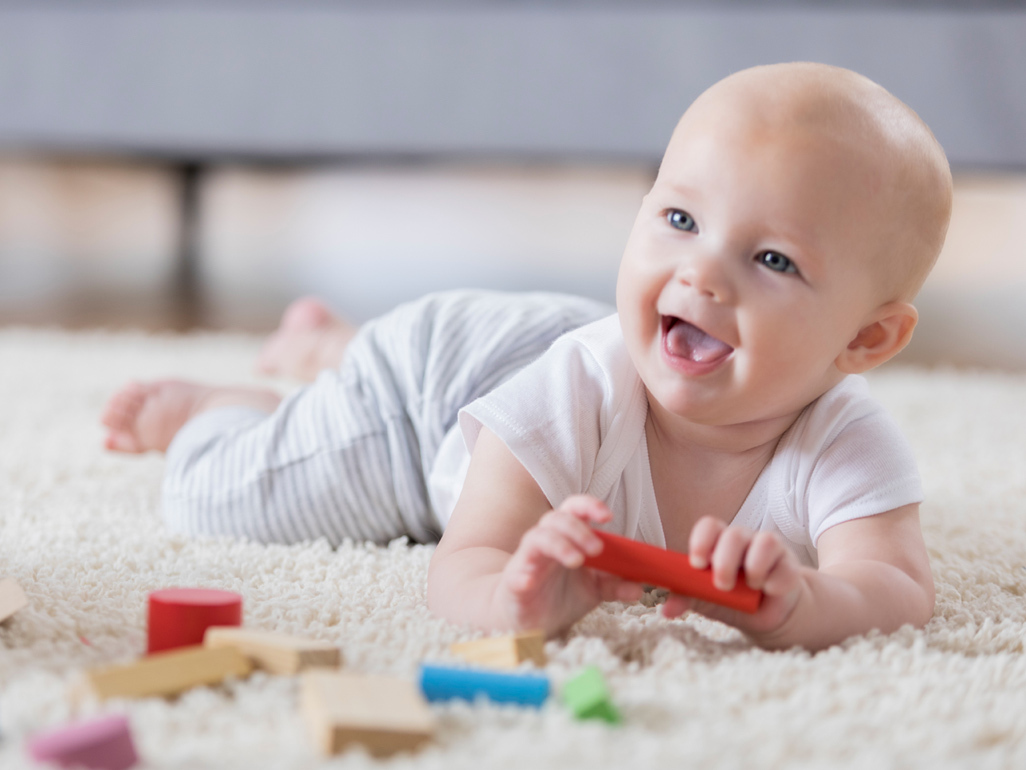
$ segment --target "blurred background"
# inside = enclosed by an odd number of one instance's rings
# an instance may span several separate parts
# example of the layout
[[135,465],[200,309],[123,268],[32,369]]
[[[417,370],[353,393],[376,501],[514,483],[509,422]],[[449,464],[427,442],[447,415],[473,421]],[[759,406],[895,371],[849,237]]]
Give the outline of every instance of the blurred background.
[[921,113],[949,154],[956,176],[955,212],[945,252],[920,298],[921,326],[903,361],[1026,368],[1026,0],[762,0],[523,0],[291,0],[178,0],[0,0],[0,324],[270,330],[290,298],[314,292],[358,322],[433,289],[463,286],[571,291],[611,301],[618,261],[636,212],[678,116],[704,88],[733,71],[760,63],[813,59],[856,69],[880,83]]

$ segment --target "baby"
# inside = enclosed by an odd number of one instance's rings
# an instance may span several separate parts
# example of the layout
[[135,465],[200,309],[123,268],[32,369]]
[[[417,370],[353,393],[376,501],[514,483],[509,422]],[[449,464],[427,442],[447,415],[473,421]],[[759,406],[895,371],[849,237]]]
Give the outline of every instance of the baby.
[[918,319],[912,301],[940,252],[950,213],[952,180],[942,148],[914,112],[879,86],[850,71],[818,64],[783,64],[744,70],[714,85],[691,105],[674,131],[653,187],[643,202],[625,250],[617,283],[617,311],[588,300],[551,294],[441,293],[410,303],[356,330],[310,299],[293,304],[261,356],[264,370],[318,379],[283,401],[272,391],[167,381],[126,386],[106,407],[107,447],[120,451],[167,450],[164,517],[178,531],[246,536],[263,541],[358,538],[382,542],[401,535],[437,544],[428,575],[428,606],[450,620],[491,629],[564,631],[603,600],[638,600],[643,587],[581,566],[586,556],[602,550],[593,526],[687,553],[694,567],[711,568],[716,586],[730,590],[739,579],[766,595],[754,616],[671,594],[662,608],[668,618],[693,610],[735,626],[765,648],[829,646],[853,634],[925,624],[933,613],[934,587],[918,517],[922,488],[909,446],[858,375],[889,360],[907,344]]

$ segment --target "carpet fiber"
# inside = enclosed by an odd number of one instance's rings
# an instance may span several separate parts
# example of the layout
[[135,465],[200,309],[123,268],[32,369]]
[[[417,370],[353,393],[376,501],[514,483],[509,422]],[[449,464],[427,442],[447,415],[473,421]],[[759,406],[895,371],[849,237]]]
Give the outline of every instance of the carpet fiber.
[[[625,721],[620,727],[575,722],[555,698],[539,711],[469,703],[436,707],[437,739],[420,753],[389,759],[390,766],[428,768],[666,768],[1026,767],[1026,375],[917,370],[897,367],[873,375],[870,385],[907,432],[919,456],[927,494],[922,520],[939,593],[934,617],[924,630],[858,637],[818,654],[760,651],[730,628],[699,618],[664,622],[651,603],[602,606],[578,624],[566,639],[549,642],[547,671],[556,686],[589,662],[602,668]],[[129,716],[145,768],[278,768],[363,767],[379,764],[359,749],[327,761],[317,755],[297,713],[297,680],[260,674],[222,687],[196,689],[175,700],[119,701],[71,709],[66,692],[83,667],[137,656],[144,650],[146,592],[167,586],[207,586],[239,591],[244,597],[246,624],[337,641],[353,669],[412,678],[420,660],[451,661],[447,645],[473,635],[429,615],[424,585],[431,549],[397,542],[386,548],[351,543],[333,551],[323,541],[288,547],[221,540],[190,540],[164,532],[159,516],[161,456],[125,457],[104,453],[97,417],[108,394],[127,378],[175,375],[224,382],[249,381],[257,339],[228,335],[178,337],[0,329],[0,576],[18,579],[31,603],[0,629],[0,768],[31,767],[23,748],[27,735],[76,716],[118,711]]]

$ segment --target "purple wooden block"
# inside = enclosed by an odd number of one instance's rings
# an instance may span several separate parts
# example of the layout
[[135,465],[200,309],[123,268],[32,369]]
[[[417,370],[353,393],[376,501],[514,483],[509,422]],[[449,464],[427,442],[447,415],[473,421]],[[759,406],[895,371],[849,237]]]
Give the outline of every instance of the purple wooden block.
[[37,761],[55,762],[63,767],[77,766],[102,770],[127,770],[139,761],[133,742],[127,718],[122,715],[112,715],[89,721],[73,723],[31,738],[28,743],[28,752]]

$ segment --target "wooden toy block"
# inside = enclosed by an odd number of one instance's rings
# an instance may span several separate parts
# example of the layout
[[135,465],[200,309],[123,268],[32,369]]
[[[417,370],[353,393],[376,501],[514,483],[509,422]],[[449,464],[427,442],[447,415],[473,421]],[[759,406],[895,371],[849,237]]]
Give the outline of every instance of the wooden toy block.
[[544,650],[545,636],[543,631],[535,630],[502,637],[485,638],[472,641],[452,644],[450,648],[453,653],[471,662],[486,666],[498,668],[517,668],[522,662],[530,660],[540,667],[545,667],[547,660]]
[[339,670],[312,669],[303,673],[301,681],[301,710],[310,730],[321,751],[327,755],[336,754],[352,744],[361,744],[374,756],[379,757],[416,749],[429,740],[434,730],[434,720],[430,710],[412,682],[394,678],[360,675]]
[[247,657],[258,667],[278,675],[293,675],[304,669],[314,667],[339,667],[342,661],[340,649],[326,642],[270,632],[233,627],[210,627],[205,631],[204,646],[211,648],[235,647]]
[[604,543],[603,551],[597,556],[585,557],[584,566],[614,574],[630,581],[662,587],[677,593],[750,613],[757,612],[763,594],[744,583],[743,574],[739,578],[735,588],[730,591],[722,591],[713,586],[711,569],[698,570],[691,566],[687,554],[663,549],[599,530],[594,531]]
[[152,653],[176,648],[203,644],[205,630],[211,626],[240,626],[242,621],[242,597],[234,592],[196,588],[171,588],[150,593],[148,601],[148,652]]
[[472,701],[481,696],[496,702],[507,702],[539,707],[549,696],[550,686],[547,676],[529,674],[507,673],[470,668],[463,668],[422,664],[420,670],[420,685],[425,698],[430,701],[440,701],[458,699]]
[[0,580],[0,622],[4,622],[19,610],[27,606],[27,599],[20,585],[14,579],[9,578]]
[[99,698],[165,696],[175,695],[197,686],[217,684],[231,676],[240,677],[249,676],[253,664],[235,647],[216,649],[192,647],[148,656],[131,663],[97,668],[85,672],[87,690]]
[[595,666],[589,666],[564,684],[561,697],[578,719],[602,719],[612,724],[619,723],[622,718],[612,702],[604,679],[599,669]]
[[126,770],[137,764],[138,758],[127,718],[122,715],[112,715],[96,719],[75,723],[32,737],[27,744],[28,753],[35,761],[54,763],[62,767],[89,768],[100,770]]

